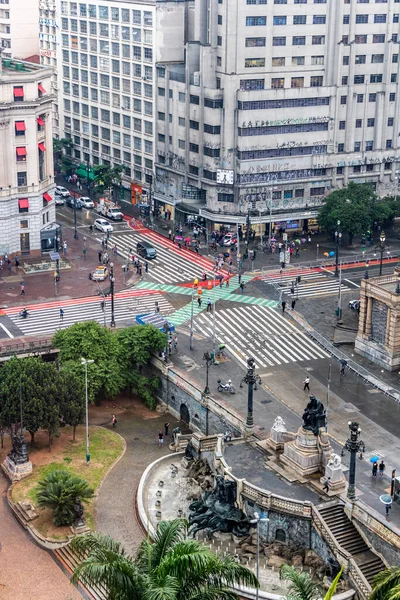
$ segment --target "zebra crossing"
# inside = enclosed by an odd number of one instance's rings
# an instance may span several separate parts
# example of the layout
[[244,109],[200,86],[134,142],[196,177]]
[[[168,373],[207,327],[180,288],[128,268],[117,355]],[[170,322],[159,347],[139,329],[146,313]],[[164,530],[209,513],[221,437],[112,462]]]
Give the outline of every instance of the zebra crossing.
[[[156,259],[148,260],[140,258],[141,262],[147,262],[149,266],[149,270],[145,277],[151,280],[166,284],[193,280],[197,278],[200,279],[204,270],[210,278],[214,274],[212,262],[204,257],[182,247],[181,249],[170,240],[163,238],[156,233],[147,230],[145,234],[135,231],[110,235],[109,247],[117,246],[118,254],[125,259],[131,259],[132,254],[136,254],[136,244],[140,241],[147,241],[156,249],[157,255]],[[223,269],[221,273],[228,274]]]
[[[105,311],[103,312],[100,298],[87,299],[83,302],[75,301],[75,304],[58,302],[53,305],[35,306],[29,307],[29,316],[26,320],[19,316],[19,309],[15,310],[11,309],[4,311],[7,315],[20,330],[23,335],[41,335],[52,334],[61,329],[65,329],[77,322],[96,321],[101,324],[109,324],[111,320],[111,300],[109,296],[105,300]],[[114,304],[114,314],[116,323],[123,321],[132,321],[133,325],[136,315],[155,311],[155,302],[159,302],[160,314],[167,316],[174,311],[174,307],[169,303],[164,294],[150,293],[143,293],[139,295],[124,297],[116,297]],[[64,312],[63,319],[60,318],[60,307]]]
[[[272,285],[283,294],[300,298],[334,295],[338,295],[339,291],[339,280],[320,272],[310,270],[301,272],[296,271],[285,273],[266,276],[262,278],[265,283]],[[351,291],[350,288],[342,283],[341,288],[342,293]],[[296,278],[300,275],[301,277],[300,283],[296,284]],[[294,288],[294,294],[290,291]]]
[[[229,351],[246,367],[248,357],[256,357],[257,367],[268,367],[297,362],[314,360],[329,357],[327,353],[276,311],[269,307],[256,305],[240,305],[234,308],[217,310],[215,317],[215,339],[220,343],[224,343]],[[194,318],[194,330],[212,339],[214,328],[214,314],[202,312]]]

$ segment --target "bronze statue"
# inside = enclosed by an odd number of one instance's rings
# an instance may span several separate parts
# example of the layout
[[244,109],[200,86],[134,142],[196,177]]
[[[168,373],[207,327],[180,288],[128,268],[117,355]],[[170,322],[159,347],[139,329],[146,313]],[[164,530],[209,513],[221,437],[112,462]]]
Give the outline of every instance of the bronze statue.
[[244,536],[248,534],[250,524],[249,520],[243,511],[234,506],[236,499],[236,482],[227,480],[221,475],[215,476],[215,486],[214,490],[204,492],[202,500],[193,502],[189,506],[190,515],[189,518],[190,529],[193,536],[200,530],[206,529],[209,538],[214,531],[231,532],[237,536]]
[[74,510],[74,515],[75,517],[74,522],[74,526],[76,527],[83,526],[85,523],[84,518],[83,520],[84,509],[79,497],[75,497]]
[[312,395],[308,398],[310,399],[304,411],[302,416],[303,422],[303,429],[311,431],[317,436],[321,427],[326,427],[326,414],[324,406],[320,400],[315,396]]
[[194,460],[194,451],[195,453],[194,447],[191,441],[192,440],[190,440],[187,445],[185,450],[185,454],[184,456],[187,461],[191,461]]
[[29,459],[27,450],[27,446],[24,435],[21,433],[19,434],[14,434],[12,437],[12,448],[8,455],[14,464],[19,465],[29,462]]

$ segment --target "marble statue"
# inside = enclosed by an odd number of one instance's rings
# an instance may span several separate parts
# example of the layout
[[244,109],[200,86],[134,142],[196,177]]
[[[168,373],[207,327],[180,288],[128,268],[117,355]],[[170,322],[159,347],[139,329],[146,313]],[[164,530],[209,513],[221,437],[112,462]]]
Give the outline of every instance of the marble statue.
[[279,432],[284,432],[288,431],[286,429],[284,420],[279,416],[277,416],[272,427],[273,430]]

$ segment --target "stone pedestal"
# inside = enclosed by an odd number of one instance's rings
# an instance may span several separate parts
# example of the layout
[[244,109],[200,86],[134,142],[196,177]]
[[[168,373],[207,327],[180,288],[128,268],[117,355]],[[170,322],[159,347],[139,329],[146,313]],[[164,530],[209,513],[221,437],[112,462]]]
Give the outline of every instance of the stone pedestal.
[[277,417],[270,431],[270,436],[266,442],[268,446],[276,452],[284,450],[284,444],[295,439],[296,434],[286,431],[285,423],[281,417]]
[[315,436],[313,432],[300,427],[294,441],[289,442],[284,445],[284,451],[280,458],[282,462],[294,471],[304,476],[310,475],[319,471],[323,465],[323,456],[327,456],[329,441],[327,445],[325,440],[322,440],[322,449],[320,444],[321,440],[320,436]]
[[32,473],[32,464],[30,461],[20,464],[16,464],[8,455],[2,465],[2,469],[12,482],[21,480]]
[[71,530],[74,535],[80,535],[88,533],[90,530],[90,528],[84,523],[86,522],[81,522],[83,523],[75,524],[71,525]]
[[329,491],[335,494],[343,492],[346,488],[347,482],[342,471],[341,464],[341,460],[340,456],[336,454],[332,454],[325,468],[325,476],[321,477],[320,481],[323,485],[326,479],[329,479],[328,483]]

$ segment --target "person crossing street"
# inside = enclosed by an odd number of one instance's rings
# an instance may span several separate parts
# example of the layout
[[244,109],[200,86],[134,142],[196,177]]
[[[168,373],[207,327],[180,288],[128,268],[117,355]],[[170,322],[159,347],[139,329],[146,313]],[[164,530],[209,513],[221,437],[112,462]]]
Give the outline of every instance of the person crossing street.
[[310,386],[309,388],[310,379],[307,375],[303,383],[304,384],[303,391],[310,391]]

